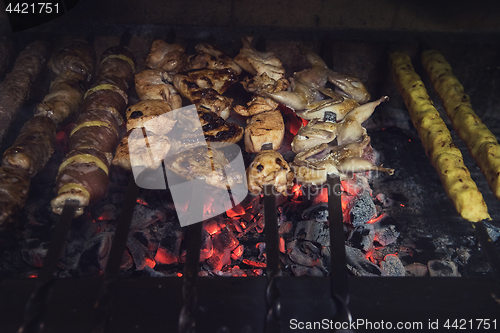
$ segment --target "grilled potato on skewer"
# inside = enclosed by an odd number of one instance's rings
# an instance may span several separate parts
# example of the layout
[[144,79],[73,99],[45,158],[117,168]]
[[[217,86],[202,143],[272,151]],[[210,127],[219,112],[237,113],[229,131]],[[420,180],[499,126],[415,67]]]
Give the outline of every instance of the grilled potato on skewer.
[[458,80],[452,73],[452,69],[450,65],[438,51],[430,50],[422,53],[422,63],[432,81],[434,88],[438,93],[443,103],[449,119],[450,119],[455,130],[463,141],[466,143],[470,154],[475,160],[481,171],[486,178],[491,189],[495,195],[500,201],[500,146],[494,135],[474,112],[471,106],[469,96],[464,93],[463,87]]
[[421,78],[415,72],[408,55],[398,52],[394,52],[390,55],[391,69],[394,79],[408,109],[414,125],[417,129],[427,154],[432,164],[437,170],[446,191],[457,211],[463,218],[472,222],[478,222],[485,219],[490,219],[485,202],[463,161],[463,157],[460,151],[453,142],[450,133],[428,95]]

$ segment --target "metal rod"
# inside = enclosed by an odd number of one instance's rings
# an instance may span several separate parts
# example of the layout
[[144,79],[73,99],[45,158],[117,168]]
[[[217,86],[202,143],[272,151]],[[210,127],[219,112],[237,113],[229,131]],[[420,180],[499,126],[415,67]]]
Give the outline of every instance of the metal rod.
[[348,272],[346,264],[345,238],[344,234],[343,219],[341,200],[341,186],[340,179],[337,175],[329,174],[327,177],[329,221],[330,235],[330,243],[331,263],[330,276],[332,296],[338,307],[335,319],[343,321],[347,321],[351,319],[349,310],[347,306],[349,300],[348,283]]
[[37,286],[26,306],[24,321],[23,325],[18,330],[19,333],[35,332],[41,332],[43,329],[43,315],[44,309],[49,297],[51,289],[53,277],[55,271],[63,250],[65,241],[78,204],[75,200],[66,200],[61,217],[55,227],[47,253],[43,261],[43,265],[38,277]]
[[117,219],[117,225],[105,270],[104,277],[104,281],[99,292],[99,295],[94,307],[94,326],[93,333],[100,333],[105,332],[107,325],[113,297],[113,285],[118,276],[123,256],[135,206],[136,205],[139,188],[135,182],[133,175],[130,174],[128,186],[125,198],[123,202],[121,211]]
[[471,223],[475,231],[477,238],[486,257],[491,267],[497,276],[500,276],[500,256],[496,248],[487,231],[486,227],[482,221],[480,222]]
[[276,191],[274,185],[265,185],[263,189],[264,191],[264,209],[265,227],[264,231],[265,235],[266,251],[266,269],[268,280],[269,281],[266,290],[266,302],[268,306],[268,310],[266,320],[266,332],[279,332],[281,327],[280,316],[280,300],[279,302],[280,293],[277,284],[277,279],[281,274],[279,251],[279,237],[276,207]]

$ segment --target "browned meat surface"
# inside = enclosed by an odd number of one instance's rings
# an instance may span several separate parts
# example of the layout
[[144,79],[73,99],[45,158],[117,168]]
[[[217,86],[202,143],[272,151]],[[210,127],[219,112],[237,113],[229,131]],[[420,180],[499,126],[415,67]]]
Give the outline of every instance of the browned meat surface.
[[224,52],[216,47],[206,43],[200,43],[195,46],[196,54],[189,57],[188,62],[186,66],[186,70],[191,70],[207,68],[208,69],[230,69],[237,75],[241,74],[242,70],[240,66],[231,58]]
[[32,85],[38,76],[45,62],[47,53],[47,45],[45,42],[37,41],[28,45],[20,54],[16,60],[13,69],[5,78],[0,87],[0,144],[14,117],[20,108],[28,98],[30,91]]
[[150,48],[150,52],[145,61],[146,66],[153,69],[160,69],[169,73],[176,73],[183,70],[186,62],[185,49],[183,45],[177,44],[169,44],[161,40],[155,40]]
[[10,62],[13,55],[13,45],[11,40],[6,37],[2,37],[1,39],[0,37],[0,75],[3,74]]
[[2,166],[0,169],[0,231],[4,230],[13,224],[21,208],[23,207],[28,195],[30,180],[29,174],[24,170],[16,167]]
[[54,144],[56,136],[56,123],[48,117],[36,116],[26,122],[16,140],[12,146],[6,150],[3,156],[3,166],[8,165],[22,169],[28,172],[31,178],[42,169],[48,161],[54,150]]
[[107,191],[109,180],[108,171],[119,137],[117,128],[122,124],[126,106],[128,102],[128,88],[133,84],[135,65],[134,57],[128,48],[117,46],[108,49],[102,54],[97,79],[90,89],[86,92],[81,115],[73,127],[70,138],[70,151],[66,156],[59,170],[56,183],[57,196],[51,201],[53,212],[61,214],[66,200],[70,199],[78,201],[76,216],[81,215],[86,206],[101,199]]

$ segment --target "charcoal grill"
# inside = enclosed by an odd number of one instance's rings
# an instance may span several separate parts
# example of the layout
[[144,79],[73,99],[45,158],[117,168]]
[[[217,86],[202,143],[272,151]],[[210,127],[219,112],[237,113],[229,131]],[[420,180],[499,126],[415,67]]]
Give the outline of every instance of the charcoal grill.
[[[264,37],[269,42],[296,41],[309,43],[318,48],[323,45],[322,55],[365,79],[373,96],[385,94],[391,96],[391,103],[372,118],[370,126],[373,147],[384,154],[384,164],[402,171],[396,179],[375,184],[383,191],[404,185],[411,176],[412,184],[425,185],[421,206],[411,208],[411,198],[398,201],[400,207],[391,212],[392,218],[411,220],[403,228],[431,229],[432,234],[446,233],[456,238],[474,235],[491,267],[486,272],[460,278],[364,277],[347,277],[344,245],[340,196],[329,193],[329,211],[331,232],[332,274],[328,277],[279,277],[276,272],[280,263],[277,258],[276,207],[273,196],[265,197],[266,239],[268,250],[267,276],[239,278],[197,278],[201,224],[190,225],[187,237],[187,252],[183,277],[153,278],[120,277],[119,269],[132,214],[139,190],[133,181],[129,182],[104,276],[96,278],[52,278],[59,250],[50,253],[37,279],[0,279],[0,321],[3,332],[15,332],[23,325],[32,332],[41,321],[46,332],[191,332],[259,332],[292,331],[290,319],[299,322],[320,322],[326,319],[345,321],[351,316],[354,321],[422,323],[424,331],[430,322],[462,319],[476,323],[476,319],[491,318],[500,327],[500,286],[498,246],[488,241],[483,224],[475,228],[457,216],[411,127],[407,130],[383,128],[395,109],[405,108],[391,80],[386,55],[389,50],[402,49],[417,57],[421,38],[440,49],[447,57],[470,95],[474,108],[496,135],[500,136],[500,117],[496,113],[499,103],[498,87],[500,45],[498,41],[499,27],[491,19],[500,9],[498,5],[488,12],[476,8],[471,10],[469,20],[456,9],[456,21],[446,17],[447,6],[438,5],[430,23],[419,16],[426,8],[408,1],[396,5],[387,0],[380,5],[395,16],[388,20],[370,18],[369,9],[381,15],[382,9],[370,8],[372,2],[358,1],[369,8],[356,14],[339,2],[328,5],[313,1],[308,8],[297,0],[285,8],[273,3],[271,12],[252,12],[250,2],[226,1],[206,9],[173,1],[167,11],[156,1],[150,1],[138,10],[127,4],[82,2],[70,12],[51,23],[12,35],[18,49],[29,41],[40,37],[56,40],[72,36],[95,35],[98,50],[118,41],[126,30],[132,37],[131,42],[142,55],[154,38],[164,38],[174,31],[178,39],[187,41],[210,40],[230,51],[237,50],[239,37],[249,33]],[[465,161],[485,198],[494,222],[500,221],[500,204],[492,195],[484,179],[462,145]],[[69,221],[64,216],[53,221],[63,230],[53,232],[51,243],[62,244]],[[25,118],[21,115],[13,126],[12,140]],[[4,32],[10,30],[3,17]],[[327,21],[328,15],[337,18],[334,22]],[[328,179],[333,190],[336,179]],[[41,186],[45,182],[40,179],[33,184]],[[482,24],[472,22],[482,16]],[[437,105],[438,98],[428,89]],[[11,143],[7,139],[1,152]],[[343,14],[352,17],[342,21]],[[458,4],[458,10],[467,8]]]

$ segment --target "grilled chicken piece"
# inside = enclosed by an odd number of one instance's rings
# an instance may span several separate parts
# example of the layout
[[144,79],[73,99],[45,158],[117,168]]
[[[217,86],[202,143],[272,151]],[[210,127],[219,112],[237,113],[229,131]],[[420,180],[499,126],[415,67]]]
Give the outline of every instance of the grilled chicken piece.
[[185,74],[178,74],[174,76],[174,85],[181,95],[187,98],[199,108],[203,108],[213,112],[224,119],[228,118],[232,108],[232,99],[220,95],[224,92],[237,80],[237,76],[232,71],[227,69],[219,70],[212,70],[205,69],[193,71]]
[[231,58],[227,54],[221,50],[209,44],[205,43],[200,43],[195,46],[196,54],[189,57],[187,61],[186,70],[204,69],[203,68],[218,70],[216,69],[230,69],[238,76],[242,71],[241,67]]
[[163,100],[169,103],[172,109],[177,109],[182,107],[182,100],[176,89],[167,80],[169,76],[168,73],[160,69],[147,69],[135,75],[135,89],[140,100],[150,100],[154,99],[159,100]]
[[263,144],[268,143],[272,143],[272,149],[276,150],[279,149],[283,140],[285,130],[283,118],[279,110],[274,110],[272,111],[260,113],[248,119],[247,120],[247,126],[245,129],[245,151],[253,153],[260,152]]
[[369,118],[377,106],[381,103],[390,99],[386,96],[375,101],[359,106],[351,111],[339,122],[325,122],[318,119],[313,119],[305,126],[301,127],[292,142],[292,149],[296,154],[306,149],[310,149],[324,143],[332,142],[336,137],[339,145],[350,143],[360,140],[366,131],[361,124]]
[[[337,73],[328,68],[324,61],[316,54],[305,48],[300,48],[312,66],[312,68],[304,70],[295,74],[291,86],[291,91],[269,92],[261,92],[264,96],[272,98],[276,101],[285,105],[293,109],[301,117],[308,120],[317,119],[323,119],[325,111],[329,111],[334,112],[337,116],[337,120],[341,120],[348,112],[369,100],[370,96],[362,82],[358,79],[352,76]],[[340,90],[336,92],[324,86],[329,81],[337,86]]]
[[280,60],[275,55],[273,52],[260,52],[253,48],[251,44],[254,37],[248,36],[242,38],[243,47],[238,55],[233,59],[237,64],[246,71],[254,76],[259,76],[265,73],[273,80],[277,81],[284,77],[285,74],[285,70]]
[[174,173],[189,180],[198,179],[203,179],[207,184],[224,189],[234,188],[236,184],[242,184],[244,179],[244,175],[239,173],[230,167],[229,162],[224,153],[206,146],[201,146],[195,148],[186,150],[169,157],[165,161],[165,166]]
[[234,108],[235,112],[243,116],[252,116],[260,113],[277,109],[278,103],[271,98],[258,95],[262,92],[273,93],[286,90],[290,86],[290,82],[286,79],[282,78],[276,81],[272,79],[264,72],[262,75],[247,79],[242,81],[242,85],[246,91],[256,93],[250,101],[248,102],[246,107],[237,104]]
[[150,50],[150,52],[145,61],[146,67],[154,69],[160,69],[169,73],[174,74],[178,72],[183,70],[186,62],[185,49],[183,45],[177,44],[169,44],[160,39],[153,41]]
[[[173,110],[169,103],[163,100],[146,100],[138,103],[126,109],[127,127],[127,131],[130,131],[131,129],[145,127],[149,130],[151,130],[156,133],[167,134],[174,126],[176,121],[174,117],[164,117],[158,121],[149,121],[169,112]],[[169,121],[162,121],[165,119]]]
[[[220,148],[239,142],[243,136],[244,132],[243,128],[233,123],[229,123],[214,113],[201,108],[197,108],[197,118],[194,118],[194,113],[189,113],[189,117],[183,114],[178,114],[178,127],[183,130],[179,140],[174,141],[175,146],[192,148],[207,143],[213,148]],[[199,130],[201,125],[201,131]]]
[[292,188],[294,177],[290,167],[281,154],[273,150],[264,150],[258,154],[247,169],[247,175],[248,189],[255,194],[261,193],[265,185],[274,185],[277,192],[287,196],[287,189]]

